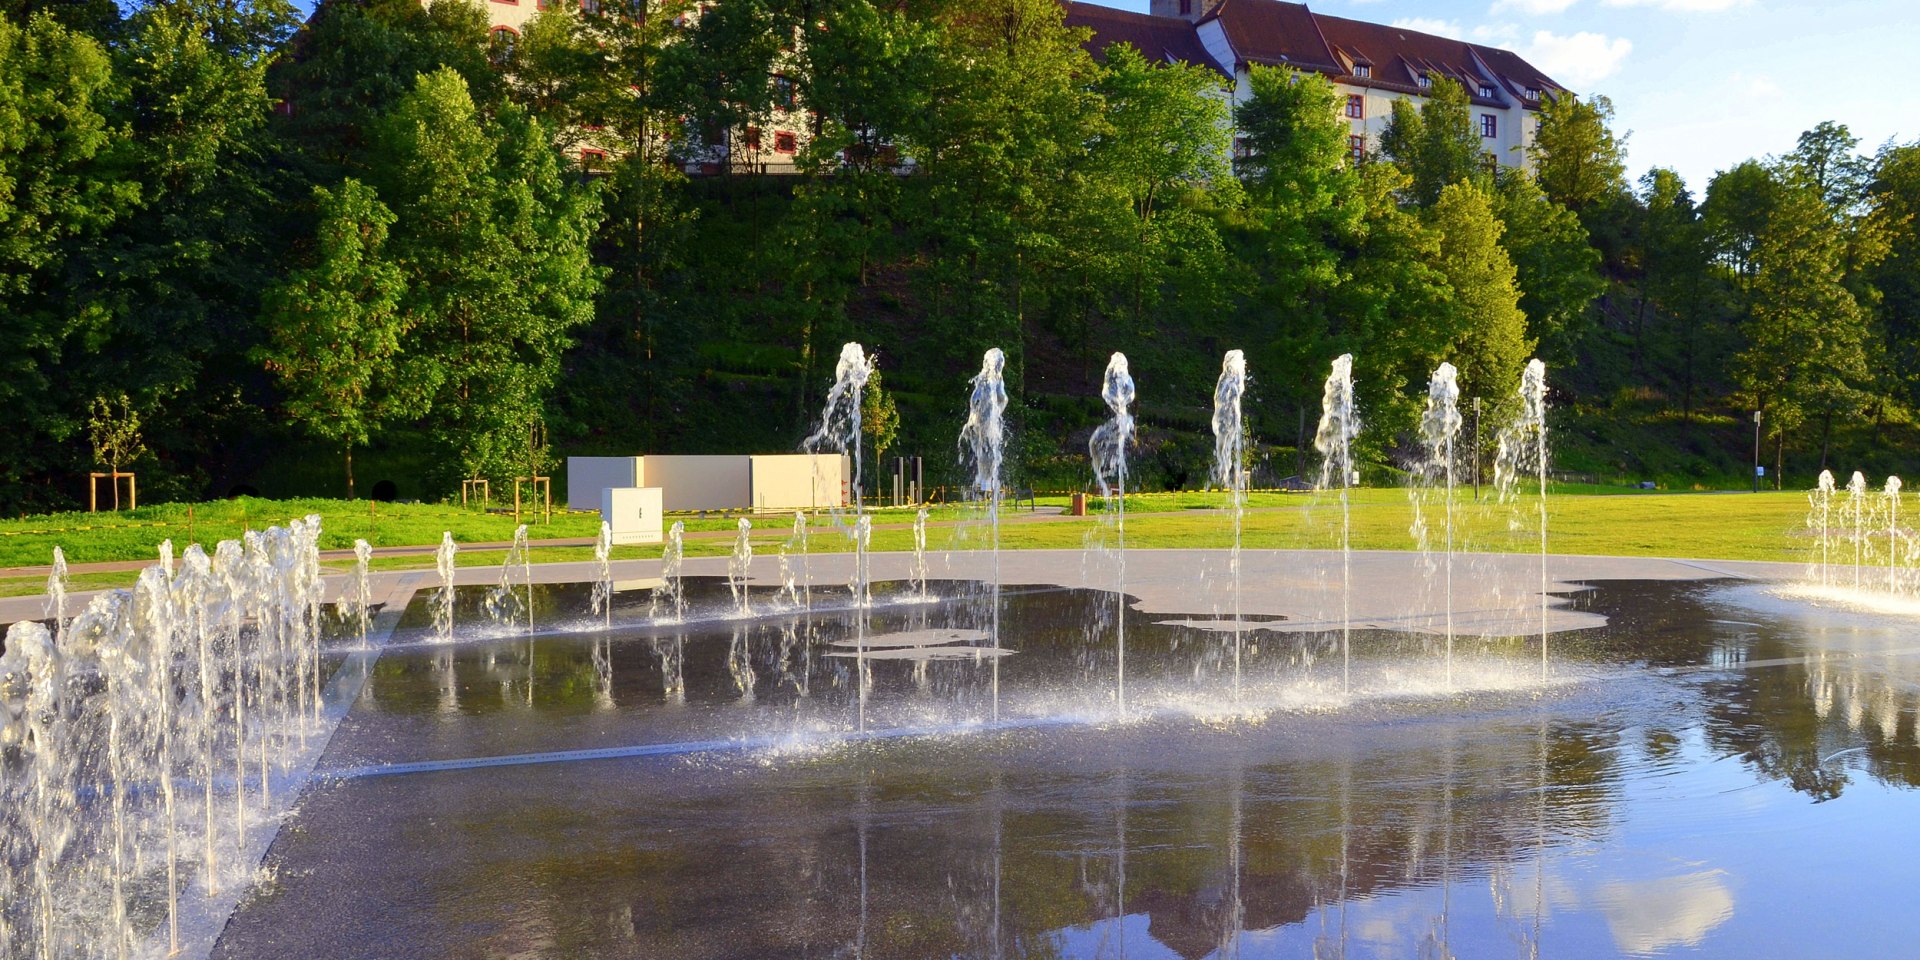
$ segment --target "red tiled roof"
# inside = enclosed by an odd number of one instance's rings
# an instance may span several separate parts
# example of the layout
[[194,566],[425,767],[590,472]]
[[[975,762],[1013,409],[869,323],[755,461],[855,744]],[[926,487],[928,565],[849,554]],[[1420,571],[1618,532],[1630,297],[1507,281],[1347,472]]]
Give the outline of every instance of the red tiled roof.
[[[1198,40],[1197,28],[1217,21],[1234,53],[1244,62],[1280,65],[1325,74],[1345,84],[1420,96],[1428,91],[1419,84],[1420,76],[1445,77],[1460,83],[1476,105],[1503,107],[1514,103],[1535,110],[1540,102],[1524,96],[1529,88],[1549,95],[1565,89],[1514,52],[1391,26],[1313,13],[1305,4],[1273,0],[1221,0],[1193,26],[1179,18],[1156,17],[1122,11],[1092,3],[1067,1],[1067,23],[1092,28],[1096,34],[1087,46],[1097,53],[1113,42],[1128,42],[1154,59],[1173,58],[1220,69]],[[1358,64],[1370,67],[1370,77],[1353,76],[1352,67]],[[1491,88],[1492,96],[1480,96],[1481,85]]]
[[1316,17],[1305,5],[1274,0],[1221,0],[1199,23],[1218,20],[1235,52],[1245,61],[1270,64],[1285,64],[1300,69],[1344,73],[1316,23]]
[[1095,33],[1086,48],[1098,58],[1109,45],[1125,42],[1153,61],[1177,60],[1213,69],[1225,76],[1231,75],[1207,55],[1192,25],[1181,18],[1150,16],[1096,4],[1070,1],[1066,3],[1066,26],[1091,28]]

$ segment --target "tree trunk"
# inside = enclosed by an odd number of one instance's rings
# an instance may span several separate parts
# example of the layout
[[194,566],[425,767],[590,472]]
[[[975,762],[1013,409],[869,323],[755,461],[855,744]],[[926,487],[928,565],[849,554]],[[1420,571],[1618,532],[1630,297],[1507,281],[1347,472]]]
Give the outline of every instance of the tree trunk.
[[120,508],[118,489],[118,479],[119,473],[116,462],[109,462],[109,477],[113,509],[116,513]]
[[348,442],[345,446],[344,456],[347,491],[347,499],[350,501],[355,499],[355,484],[353,470],[352,444]]
[[1776,460],[1774,480],[1774,487],[1776,491],[1782,489],[1783,480],[1781,475],[1784,459],[1784,446],[1785,438],[1784,431],[1776,431]]
[[1820,465],[1821,469],[1825,470],[1829,468],[1829,460],[1831,431],[1833,415],[1830,409],[1823,418]]

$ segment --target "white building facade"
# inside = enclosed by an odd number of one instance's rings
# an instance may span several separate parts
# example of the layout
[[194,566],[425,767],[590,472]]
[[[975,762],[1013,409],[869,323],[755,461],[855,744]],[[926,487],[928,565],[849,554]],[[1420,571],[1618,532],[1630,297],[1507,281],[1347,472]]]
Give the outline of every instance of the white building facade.
[[1129,43],[1151,59],[1188,62],[1220,72],[1232,106],[1251,96],[1250,75],[1253,65],[1283,66],[1328,77],[1340,93],[1342,114],[1349,124],[1349,151],[1358,160],[1376,150],[1395,101],[1403,98],[1422,105],[1432,84],[1443,78],[1459,83],[1469,96],[1472,123],[1482,137],[1483,154],[1503,166],[1526,166],[1543,102],[1571,92],[1511,51],[1395,27],[1315,13],[1304,4],[1267,0],[1151,0],[1152,14],[1136,14],[1082,1],[1067,3],[1067,23],[1094,30],[1088,48],[1097,53],[1118,42]]

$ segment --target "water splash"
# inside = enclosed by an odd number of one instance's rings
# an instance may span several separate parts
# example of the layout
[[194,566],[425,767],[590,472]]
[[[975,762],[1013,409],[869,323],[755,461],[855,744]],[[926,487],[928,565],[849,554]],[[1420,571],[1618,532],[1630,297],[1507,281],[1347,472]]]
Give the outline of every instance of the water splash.
[[1854,471],[1846,488],[1848,495],[1846,510],[1851,525],[1854,554],[1853,563],[1853,588],[1858,591],[1861,587],[1865,563],[1864,552],[1866,545],[1865,531],[1868,494],[1867,482],[1862,472]]
[[649,618],[658,621],[662,619],[663,606],[674,622],[683,622],[685,614],[685,595],[681,569],[684,556],[684,523],[676,520],[667,531],[662,557],[661,587],[653,592],[650,602]]
[[1135,385],[1130,375],[1127,358],[1119,351],[1111,355],[1104,375],[1101,395],[1111,414],[1110,418],[1095,430],[1089,440],[1089,452],[1096,482],[1102,497],[1108,502],[1116,538],[1116,591],[1118,607],[1115,616],[1116,684],[1116,710],[1124,716],[1126,710],[1125,669],[1126,558],[1125,549],[1125,505],[1127,470],[1127,449],[1135,437],[1135,424],[1129,409],[1136,396]]
[[1532,359],[1526,366],[1516,392],[1520,402],[1511,421],[1499,433],[1495,462],[1495,482],[1501,501],[1511,503],[1518,497],[1521,484],[1532,479],[1537,487],[1537,528],[1538,534],[1541,673],[1544,678],[1548,669],[1548,609],[1549,605],[1547,555],[1548,520],[1547,471],[1549,464],[1545,367],[1540,359]]
[[1212,421],[1214,448],[1211,482],[1225,490],[1232,523],[1232,544],[1229,556],[1233,622],[1233,699],[1240,700],[1243,647],[1241,605],[1242,533],[1247,481],[1246,459],[1247,435],[1242,409],[1247,380],[1247,370],[1243,351],[1235,349],[1225,353],[1215,388]]
[[0,747],[7,753],[0,788],[0,957],[95,957],[156,956],[181,949],[181,918],[190,900],[251,881],[252,867],[242,858],[255,824],[280,814],[271,804],[273,783],[304,753],[312,719],[309,683],[319,658],[318,522],[307,518],[219,544],[212,557],[196,544],[141,571],[134,588],[100,592],[56,634],[39,623],[19,622],[10,627],[0,662]]
[[1900,548],[1901,534],[1899,526],[1899,510],[1902,482],[1899,476],[1890,476],[1885,480],[1882,495],[1886,510],[1888,547],[1887,554],[1887,589],[1889,593],[1900,593],[1899,562],[1903,552]]
[[603,519],[599,527],[594,546],[594,555],[596,567],[596,577],[591,597],[591,612],[602,614],[604,627],[610,630],[612,605],[613,581],[611,562],[612,537],[610,524]]
[[1444,585],[1446,683],[1452,686],[1454,642],[1453,577],[1455,510],[1454,484],[1455,476],[1454,442],[1463,422],[1458,410],[1459,393],[1456,370],[1451,364],[1442,362],[1430,378],[1426,408],[1419,425],[1425,455],[1419,473],[1427,486],[1441,488],[1444,497],[1443,506],[1445,534]]
[[372,546],[365,539],[356,539],[353,548],[355,562],[347,608],[356,628],[361,643],[365,645],[370,625],[371,588],[369,567],[372,553]]
[[52,565],[46,584],[46,602],[45,613],[51,620],[51,634],[56,644],[67,618],[67,601],[70,585],[67,562],[63,550],[56,545],[52,552]]
[[750,538],[752,527],[750,519],[743,517],[737,521],[737,533],[728,568],[728,584],[738,615],[750,618],[752,612],[747,582],[753,557],[753,549]]
[[1323,491],[1337,484],[1341,514],[1342,592],[1341,642],[1343,659],[1342,690],[1351,688],[1351,531],[1350,488],[1356,481],[1351,443],[1360,430],[1355,401],[1351,353],[1335,358],[1323,387],[1322,415],[1315,436],[1315,449],[1323,456],[1318,488]]
[[[990,348],[984,352],[979,372],[971,379],[967,418],[959,434],[962,466],[969,472],[969,497],[985,504],[991,555],[987,645],[997,648],[1003,646],[1001,639],[1000,515],[1006,432],[1004,416],[1009,401],[1004,382],[1005,355],[1000,348]],[[994,719],[998,716],[998,657],[993,659],[992,707]]]
[[443,532],[443,538],[435,552],[435,563],[440,582],[440,586],[434,598],[433,619],[435,632],[440,642],[451,643],[454,619],[455,579],[455,565],[458,548],[449,532]]
[[913,558],[910,576],[915,597],[924,599],[930,596],[928,589],[928,566],[926,554],[926,528],[928,517],[928,510],[923,507],[917,510],[913,526]]
[[[493,621],[502,625],[514,624],[524,616],[528,635],[533,633],[532,610],[532,590],[527,527],[523,523],[515,528],[511,546],[503,559],[497,584],[489,590],[484,602],[485,610]],[[523,572],[524,598],[515,591],[512,580],[517,566]]]
[[851,488],[854,522],[841,525],[837,509],[835,521],[854,542],[854,577],[861,586],[855,592],[857,596],[865,595],[869,572],[867,551],[858,534],[858,518],[864,514],[862,446],[862,406],[864,389],[872,373],[875,361],[858,342],[849,342],[843,345],[836,367],[834,383],[830,386],[818,427],[802,444],[802,449],[810,454],[830,450],[851,455]]

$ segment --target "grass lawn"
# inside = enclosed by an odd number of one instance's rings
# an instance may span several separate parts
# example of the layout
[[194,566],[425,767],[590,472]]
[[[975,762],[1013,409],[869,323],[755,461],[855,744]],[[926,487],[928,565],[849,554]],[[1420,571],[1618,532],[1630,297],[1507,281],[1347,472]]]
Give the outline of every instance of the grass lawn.
[[[323,515],[323,548],[347,547],[358,537],[380,546],[434,544],[448,530],[463,544],[510,540],[513,517],[444,505],[359,503],[327,500],[277,501],[245,499],[196,505],[190,533],[185,505],[165,505],[117,514],[67,514],[0,522],[0,567],[47,564],[53,545],[61,545],[71,563],[151,559],[160,540],[206,543],[315,512]],[[1750,494],[1670,494],[1636,491],[1630,496],[1572,488],[1549,497],[1549,548],[1553,553],[1789,561],[1806,559],[1805,496],[1798,492]],[[1231,544],[1231,527],[1218,492],[1129,495],[1126,542],[1138,548],[1219,548]],[[1258,492],[1250,495],[1242,535],[1246,548],[1338,548],[1340,511],[1337,495]],[[1455,501],[1455,543],[1466,551],[1523,552],[1537,549],[1535,499],[1503,505],[1462,492]],[[1357,489],[1351,494],[1352,542],[1356,549],[1411,549],[1414,505],[1405,490]],[[1107,518],[1035,518],[1025,510],[1006,509],[1001,541],[1004,549],[1078,548],[1113,538]],[[930,510],[929,550],[980,549],[987,543],[983,526],[963,521],[979,514],[956,506]],[[873,548],[880,551],[910,550],[912,510],[879,510],[874,517]],[[598,529],[597,515],[556,513],[552,523],[529,526],[534,539],[591,537]],[[752,539],[759,554],[778,554],[792,535],[790,517],[755,518]],[[852,543],[823,516],[812,518],[811,550],[844,552]],[[129,585],[134,573],[76,573],[75,590]],[[588,547],[535,548],[535,563],[591,560]],[[0,597],[41,593],[44,576],[0,578]],[[688,556],[724,555],[731,549],[731,537],[688,539]],[[732,531],[735,517],[682,518],[690,532]],[[375,569],[430,568],[431,556],[376,557]],[[1435,499],[1423,507],[1433,543],[1443,536],[1443,505]],[[497,565],[501,550],[465,550],[460,565]],[[616,547],[615,559],[657,558],[659,546]],[[1066,498],[1042,498],[1042,503],[1064,505]]]

